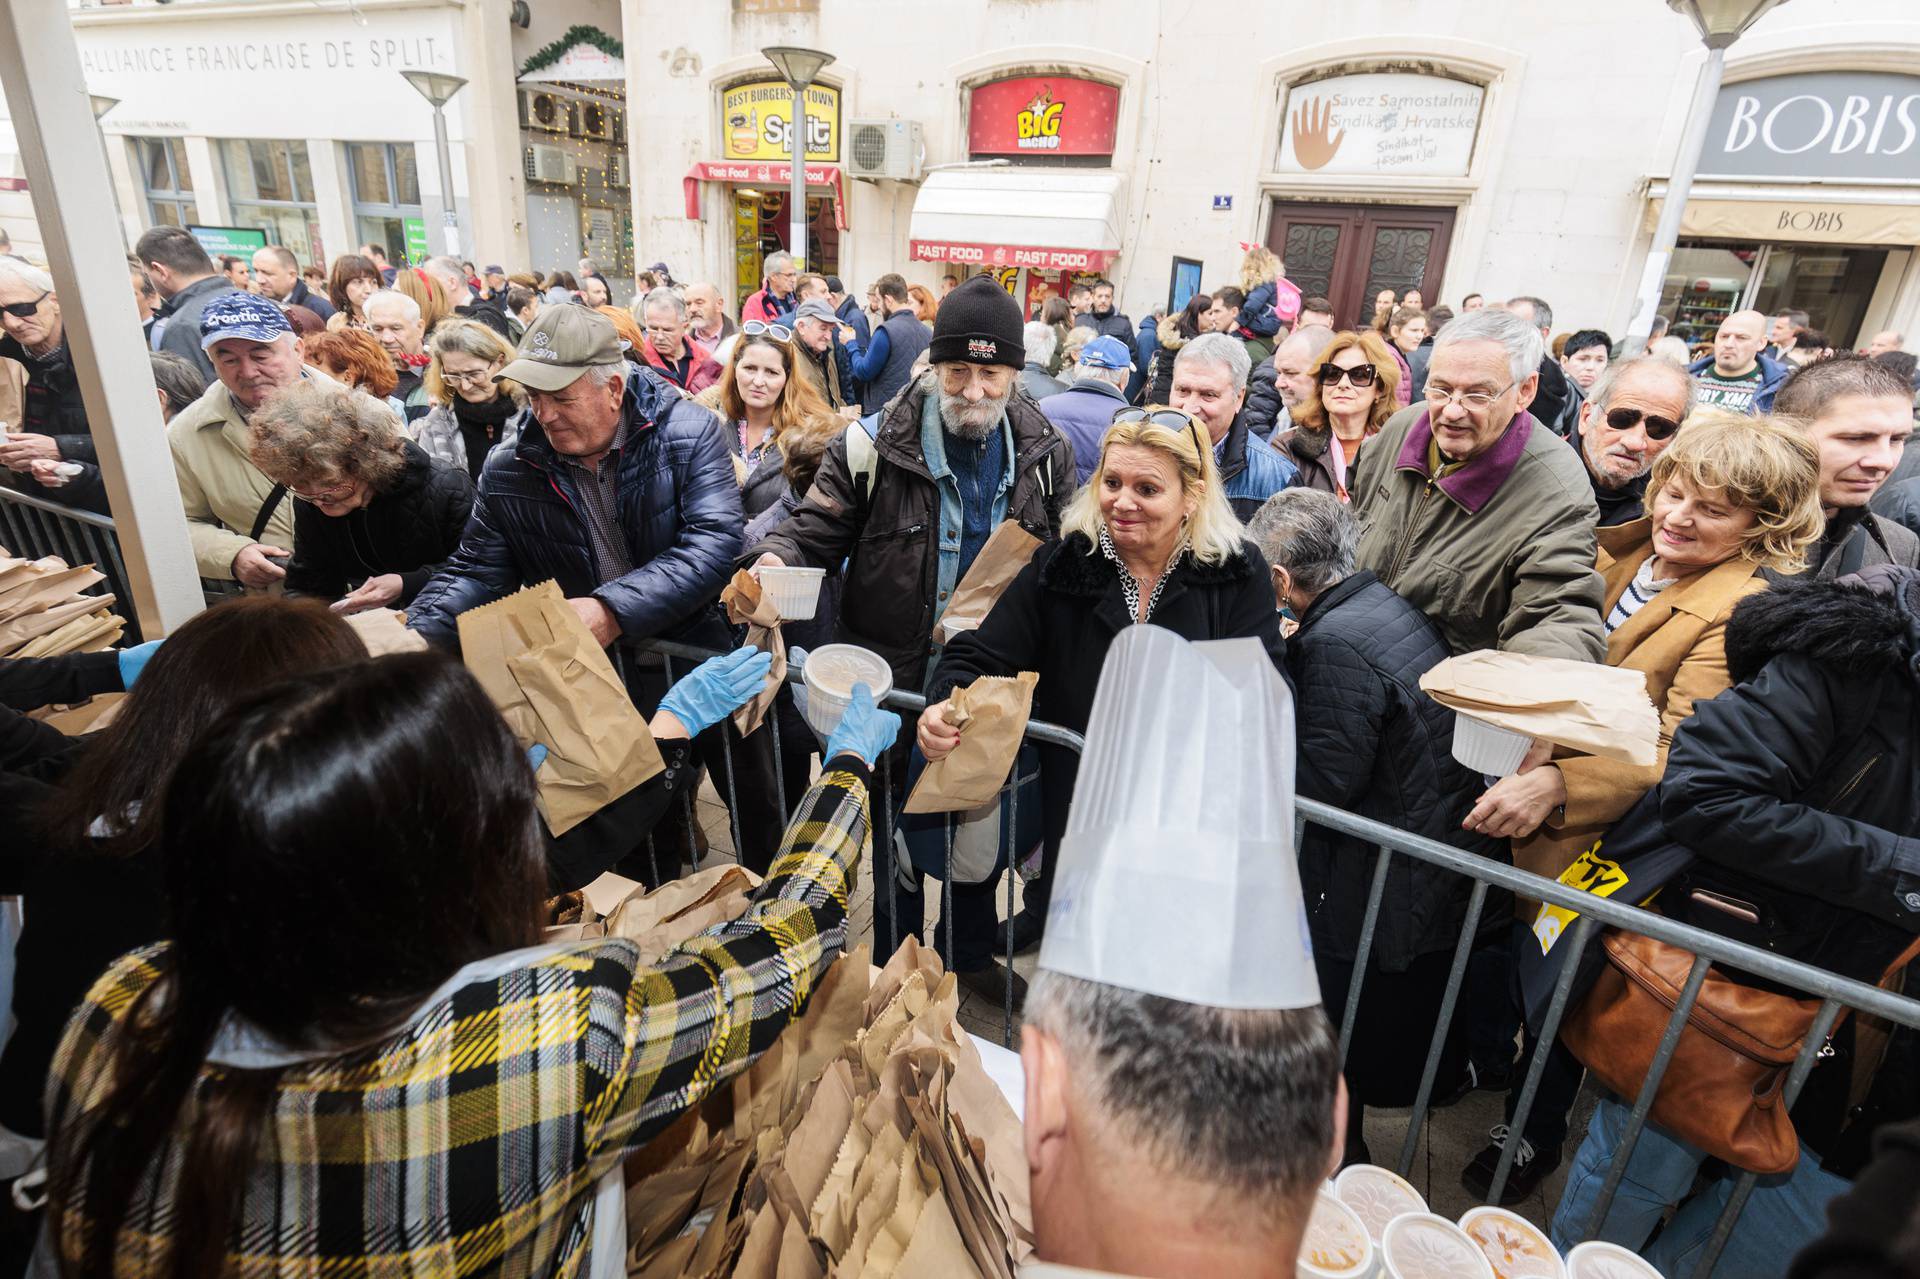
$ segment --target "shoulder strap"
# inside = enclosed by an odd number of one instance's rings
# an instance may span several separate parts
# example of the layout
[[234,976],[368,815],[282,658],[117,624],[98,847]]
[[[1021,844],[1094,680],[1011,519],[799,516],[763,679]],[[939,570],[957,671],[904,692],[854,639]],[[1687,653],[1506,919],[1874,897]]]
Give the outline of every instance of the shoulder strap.
[[254,520],[249,535],[251,541],[258,542],[284,498],[288,487],[283,484],[275,484],[264,500]]
[[853,481],[859,505],[863,507],[867,504],[877,464],[877,449],[874,439],[857,419],[850,424],[844,433],[849,474]]

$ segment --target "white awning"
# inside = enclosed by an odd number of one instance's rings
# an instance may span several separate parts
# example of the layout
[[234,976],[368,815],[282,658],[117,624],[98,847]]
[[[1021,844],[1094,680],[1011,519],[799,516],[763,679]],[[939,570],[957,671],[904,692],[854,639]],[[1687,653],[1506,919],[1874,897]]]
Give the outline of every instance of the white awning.
[[1016,168],[937,170],[926,177],[917,196],[910,220],[910,258],[991,267],[1015,266],[1049,270],[1091,271],[1106,268],[1119,252],[1124,211],[1124,175],[1108,172],[1081,172]]

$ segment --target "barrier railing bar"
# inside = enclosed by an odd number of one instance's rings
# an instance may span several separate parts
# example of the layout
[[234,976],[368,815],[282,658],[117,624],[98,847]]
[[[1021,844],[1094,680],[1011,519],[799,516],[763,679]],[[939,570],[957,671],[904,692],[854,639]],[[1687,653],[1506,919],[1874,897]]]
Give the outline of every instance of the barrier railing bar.
[[1434,1035],[1428,1052],[1396,1171],[1404,1178],[1411,1167],[1416,1147],[1429,1107],[1431,1096],[1450,1031],[1456,1006],[1473,949],[1488,889],[1484,882],[1475,880],[1437,1017]]
[[[736,863],[744,864],[743,824],[740,817],[734,765],[731,748],[733,727],[730,716],[722,719],[712,730],[718,733],[721,742],[727,792],[727,807]],[[783,822],[790,815],[782,813]]]
[[[949,812],[943,820],[945,843],[945,874],[941,887],[941,920],[945,937],[945,950],[942,958],[948,972],[954,971],[953,909],[954,849],[954,816]],[[917,881],[919,877],[917,870],[915,876]]]
[[[1587,1234],[1589,1238],[1597,1237],[1625,1174],[1628,1163],[1641,1135],[1659,1088],[1706,977],[1710,962],[1706,956],[1696,955],[1691,963],[1686,981],[1656,1047],[1656,1052],[1634,1102],[1619,1144],[1595,1203]],[[1551,1041],[1543,1040],[1536,1050],[1535,1056],[1545,1055],[1552,1049]]]
[[[697,821],[694,799],[695,784],[682,788],[682,800],[686,842],[686,865],[688,873],[697,868],[699,863]],[[664,675],[666,687],[670,689],[675,682],[673,659],[675,653],[659,648],[664,664]],[[696,746],[690,740],[689,745],[692,756],[689,761],[689,767],[698,768],[700,764]],[[706,650],[691,650],[695,654],[704,654]],[[695,660],[705,660],[703,655]]]
[[879,769],[881,781],[879,793],[881,841],[873,857],[876,874],[881,873],[882,861],[879,850],[885,851],[884,874],[887,884],[890,943],[884,954],[876,957],[883,962],[897,951],[901,937],[895,859],[897,851],[892,835],[891,785],[892,749],[880,751]]
[[[1532,1053],[1512,1120],[1486,1196],[1487,1203],[1499,1204],[1522,1141],[1526,1122],[1536,1098],[1549,1054],[1544,1048]],[[1550,1045],[1554,1040],[1570,999],[1573,982],[1595,923],[1593,917],[1583,913],[1575,921],[1570,935],[1563,935],[1556,944],[1570,947],[1566,962],[1558,975],[1540,1033],[1541,1045]]]
[[791,816],[791,811],[787,805],[784,782],[783,757],[779,724],[779,704],[777,699],[769,708],[765,721],[772,735],[774,766],[774,783],[778,810],[783,818]]
[[[1791,1111],[1815,1062],[1824,1049],[1841,1011],[1840,1002],[1831,998],[1824,1000],[1790,1070],[1782,1091],[1781,1106]],[[1693,1272],[1702,1279],[1709,1279],[1724,1248],[1747,1203],[1758,1177],[1755,1172],[1742,1172],[1716,1222],[1714,1230]]]
[[1018,845],[1018,797],[1023,780],[1020,775],[1019,761],[1016,754],[1013,770],[1013,784],[1009,795],[1006,823],[1001,833],[1001,845],[1007,849],[1007,949],[1006,971],[1003,977],[1003,1047],[1012,1048],[1014,954],[1013,921],[1014,882],[1018,875],[1018,863],[1020,852]]
[[1378,850],[1366,909],[1355,955],[1353,959],[1346,1004],[1340,1030],[1338,1049],[1339,1065],[1344,1068],[1353,1033],[1367,963],[1374,939],[1382,903],[1392,850],[1383,843]]
[[10,487],[0,487],[0,501],[51,514],[112,532],[116,529],[113,519],[109,516],[59,503]]

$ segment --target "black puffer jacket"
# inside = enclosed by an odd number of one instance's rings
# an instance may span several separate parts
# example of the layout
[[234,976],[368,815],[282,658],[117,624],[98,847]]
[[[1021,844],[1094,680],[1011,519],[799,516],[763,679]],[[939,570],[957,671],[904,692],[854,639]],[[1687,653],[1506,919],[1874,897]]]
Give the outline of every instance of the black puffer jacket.
[[[1463,832],[1461,822],[1484,786],[1450,753],[1455,714],[1419,690],[1419,677],[1449,656],[1445,641],[1431,621],[1367,572],[1362,570],[1326,591],[1307,609],[1287,648],[1287,665],[1296,694],[1297,793],[1408,831],[1506,862],[1506,843]],[[1381,971],[1403,972],[1414,959],[1456,944],[1471,885],[1467,878],[1407,857],[1391,860],[1372,956]],[[1299,857],[1315,954],[1350,962],[1356,951],[1371,884],[1376,848],[1365,841],[1309,826]]]
[[1257,364],[1250,373],[1243,412],[1251,432],[1263,439],[1271,439],[1283,412],[1283,401],[1277,386],[1274,359],[1271,355]]
[[340,517],[330,517],[308,502],[295,503],[293,552],[284,585],[288,593],[337,599],[371,576],[398,573],[403,584],[397,606],[406,606],[458,547],[472,508],[475,490],[465,471],[429,457],[417,444],[405,442],[405,468],[393,487],[376,495],[365,507]]
[[[976,631],[961,634],[946,646],[929,685],[929,702],[943,700],[952,689],[983,675],[1010,676],[1024,670],[1038,672],[1031,717],[1084,733],[1108,650],[1117,634],[1131,624],[1117,568],[1083,534],[1071,533],[1040,547]],[[1256,548],[1243,542],[1238,555],[1214,567],[1184,557],[1168,577],[1149,622],[1192,641],[1257,637],[1282,671],[1283,648],[1267,565]],[[1042,747],[1047,841],[1053,847],[1064,830],[1079,758],[1068,750]]]

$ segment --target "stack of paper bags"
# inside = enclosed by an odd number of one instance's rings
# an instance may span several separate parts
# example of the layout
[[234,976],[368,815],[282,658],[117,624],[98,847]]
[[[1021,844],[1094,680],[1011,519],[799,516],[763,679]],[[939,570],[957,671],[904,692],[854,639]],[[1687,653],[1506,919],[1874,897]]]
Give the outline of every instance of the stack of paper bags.
[[114,595],[82,593],[105,579],[92,565],[74,568],[58,557],[30,560],[13,556],[0,547],[0,657],[15,658],[56,656],[69,653],[102,651],[112,646],[121,634],[125,622],[111,611],[116,601]]
[[762,878],[743,867],[729,863],[676,879],[649,893],[642,884],[608,871],[582,889],[549,900],[548,942],[611,937],[632,939],[639,943],[642,963],[654,963],[690,938],[743,915]]
[[908,940],[882,973],[870,968],[864,947],[829,968],[803,1014],[753,1067],[630,1159],[627,1167],[629,1279],[699,1279],[727,1275],[750,1279],[887,1279],[891,1276],[1011,1276],[1033,1249],[1027,1174],[1018,1118],[986,1073],[970,1038],[956,1023],[956,985],[933,954]]

